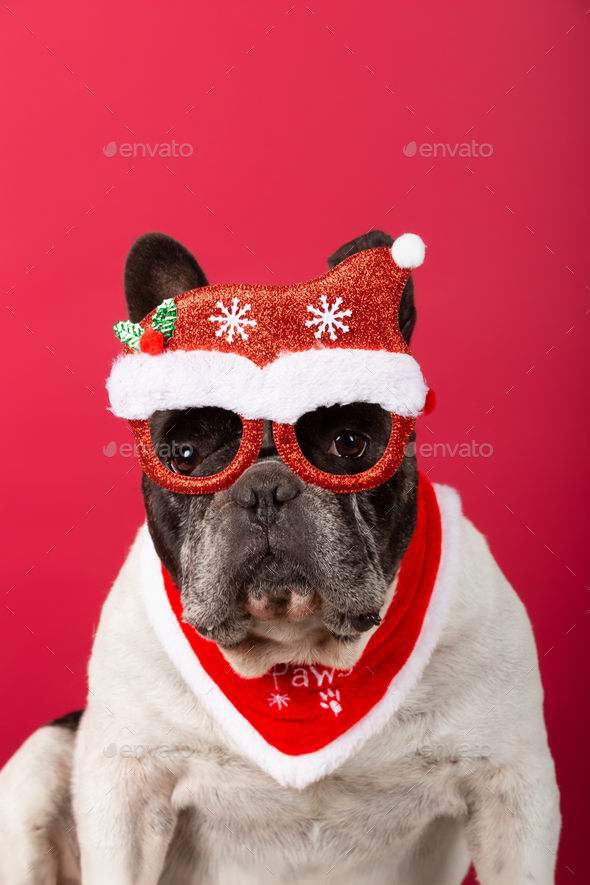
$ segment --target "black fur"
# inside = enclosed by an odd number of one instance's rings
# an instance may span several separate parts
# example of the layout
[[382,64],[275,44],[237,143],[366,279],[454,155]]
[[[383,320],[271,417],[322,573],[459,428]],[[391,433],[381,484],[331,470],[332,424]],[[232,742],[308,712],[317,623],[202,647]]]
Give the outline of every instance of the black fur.
[[73,711],[46,724],[49,726],[55,726],[65,728],[70,731],[74,732],[78,729],[84,710]]
[[191,253],[177,241],[163,234],[157,233],[149,233],[136,240],[128,255],[125,267],[124,278],[125,292],[129,319],[133,322],[139,322],[165,299],[174,297],[192,289],[208,285],[207,277]]
[[[251,619],[244,607],[245,597],[283,599],[293,588],[301,595],[317,593],[322,599],[322,622],[339,638],[349,643],[375,624],[388,586],[408,546],[415,528],[417,505],[417,469],[415,457],[408,453],[394,476],[379,487],[362,493],[338,494],[305,483],[285,467],[274,446],[270,422],[265,422],[265,441],[257,462],[230,488],[208,496],[176,495],[143,476],[143,490],[149,528],[159,556],[182,593],[185,620],[224,647],[236,646],[245,639]],[[128,257],[125,275],[129,317],[136,322],[166,298],[207,283],[197,261],[183,246],[160,234],[148,234],[136,242]],[[188,412],[160,412],[151,417],[152,435],[156,448],[163,443],[183,443],[188,437],[192,418]],[[374,231],[340,248],[329,260],[330,268],[362,249],[391,245],[393,241],[386,233]],[[410,339],[416,316],[411,279],[404,290],[400,327],[406,341]],[[212,445],[212,460],[222,457]]]

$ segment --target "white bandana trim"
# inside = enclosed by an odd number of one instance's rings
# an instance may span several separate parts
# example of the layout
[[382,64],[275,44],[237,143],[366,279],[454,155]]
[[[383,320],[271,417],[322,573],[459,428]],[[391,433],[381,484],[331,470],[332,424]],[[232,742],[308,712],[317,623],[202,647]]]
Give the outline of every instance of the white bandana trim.
[[382,729],[391,716],[398,710],[420,678],[438,642],[445,623],[459,571],[461,551],[461,504],[457,492],[449,487],[434,484],[442,525],[442,547],[439,568],[421,632],[411,655],[392,681],[383,698],[357,723],[329,744],[317,751],[298,756],[284,754],[268,743],[233,705],[218,688],[203,668],[184,634],[168,601],[159,560],[145,524],[142,533],[140,572],[141,592],[152,627],[170,658],[198,699],[242,752],[281,785],[301,790],[336,770],[371,737]]
[[180,409],[214,406],[236,412],[248,419],[266,419],[293,424],[304,414],[321,406],[359,402],[377,403],[388,411],[406,417],[417,417],[425,403],[427,388],[417,361],[410,354],[340,348],[320,348],[308,351],[284,354],[262,369],[242,355],[212,351],[170,351],[154,356],[142,353],[122,355],[114,362],[107,386],[112,410],[116,416],[128,419],[147,419],[157,410]]

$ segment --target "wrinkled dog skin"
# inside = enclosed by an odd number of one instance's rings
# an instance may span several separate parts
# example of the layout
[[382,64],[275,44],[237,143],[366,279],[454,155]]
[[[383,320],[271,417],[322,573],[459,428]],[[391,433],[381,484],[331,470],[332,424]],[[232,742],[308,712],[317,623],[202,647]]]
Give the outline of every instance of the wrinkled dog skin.
[[[276,635],[289,636],[295,662],[350,666],[355,655],[347,647],[377,623],[389,587],[413,533],[416,518],[417,472],[415,457],[406,457],[393,478],[374,490],[343,496],[305,483],[281,462],[273,442],[270,422],[266,422],[265,435],[259,460],[229,489],[206,496],[176,495],[143,476],[143,490],[150,531],[160,558],[182,592],[185,617],[198,631],[224,648],[237,672],[256,677],[286,658]],[[140,320],[168,295],[206,284],[204,274],[178,244],[160,235],[149,235],[136,242],[127,261],[126,287],[130,320]],[[155,449],[173,435],[176,445],[183,444],[183,424],[190,424],[190,416],[180,412],[157,412],[151,421]],[[381,232],[374,231],[344,246],[329,259],[330,268],[362,249],[392,245],[393,239]],[[408,343],[416,316],[411,276],[403,293],[400,309],[400,328]],[[254,615],[283,617],[271,641],[259,637]],[[306,623],[298,632],[292,628],[298,614],[309,614],[310,607],[314,613],[314,630]],[[163,291],[158,267],[168,267],[167,288]],[[384,451],[390,428],[384,426],[379,448]]]
[[[87,708],[35,731],[0,772],[0,885],[375,885],[460,885],[472,860],[482,885],[552,885],[560,826],[559,797],[542,714],[543,695],[532,632],[524,607],[498,568],[484,539],[464,518],[456,528],[461,559],[448,615],[432,656],[402,705],[365,744],[330,774],[300,790],[280,785],[241,751],[195,695],[158,640],[141,592],[140,541],[135,543],[105,603],[91,654]],[[418,473],[412,444],[393,478],[371,491],[341,495],[304,482],[283,463],[274,445],[271,423],[266,420],[260,456],[229,489],[207,495],[181,495],[162,488],[144,475],[142,485],[148,526],[156,551],[181,593],[185,621],[219,646],[230,665],[243,679],[260,676],[279,662],[349,670],[358,660],[393,598],[397,573],[416,526]],[[209,284],[197,261],[181,244],[161,234],[148,234],[134,243],[127,260],[124,282],[130,321],[138,322],[164,300]],[[231,461],[240,445],[241,421],[231,413],[213,408],[199,410],[198,427],[192,410],[156,412],[150,420],[153,444],[164,464],[199,457],[195,470],[215,474]],[[321,468],[333,434],[334,411],[328,407],[298,422],[298,440],[305,456]],[[392,420],[370,403],[345,405],[346,427],[369,427],[372,457],[379,458],[387,443]],[[393,244],[388,234],[375,230],[343,246],[329,260],[330,269],[357,251]],[[192,749],[188,755],[163,760],[150,753],[128,758],[123,745],[153,747],[172,738]],[[417,317],[411,276],[402,295],[399,322],[408,343]],[[466,736],[487,752],[460,755]]]

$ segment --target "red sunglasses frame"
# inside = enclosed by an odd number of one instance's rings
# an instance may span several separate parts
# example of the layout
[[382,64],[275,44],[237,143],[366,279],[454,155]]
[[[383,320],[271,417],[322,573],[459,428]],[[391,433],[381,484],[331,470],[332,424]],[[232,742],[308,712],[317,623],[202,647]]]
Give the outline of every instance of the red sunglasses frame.
[[[394,475],[403,460],[409,439],[415,425],[415,418],[406,418],[391,412],[392,424],[388,444],[380,460],[368,470],[357,474],[333,475],[320,470],[314,466],[305,458],[297,440],[294,425],[272,422],[273,435],[277,451],[286,465],[303,480],[336,493],[347,493],[365,491],[384,483]],[[149,420],[128,420],[135,437],[140,465],[148,477],[161,486],[171,491],[183,494],[209,494],[229,488],[256,460],[260,452],[263,436],[263,420],[247,420],[240,415],[243,426],[242,440],[236,457],[224,470],[212,476],[200,477],[185,477],[170,470],[159,460],[153,447]]]

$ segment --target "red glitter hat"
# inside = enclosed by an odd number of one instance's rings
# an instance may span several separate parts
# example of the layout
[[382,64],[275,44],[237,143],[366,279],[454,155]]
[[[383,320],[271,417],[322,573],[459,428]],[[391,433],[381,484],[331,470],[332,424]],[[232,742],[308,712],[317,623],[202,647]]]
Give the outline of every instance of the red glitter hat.
[[421,239],[413,234],[403,234],[388,248],[367,249],[350,257],[317,279],[289,286],[219,285],[192,290],[165,302],[138,324],[123,321],[115,326],[116,335],[125,343],[124,353],[115,361],[107,384],[112,410],[117,416],[135,420],[148,419],[156,410],[179,409],[213,406],[231,410],[248,419],[269,419],[279,423],[294,424],[300,416],[321,406],[359,402],[377,403],[388,411],[404,417],[415,417],[424,410],[427,388],[418,365],[401,335],[397,315],[403,289],[412,269],[423,264],[425,248]]

